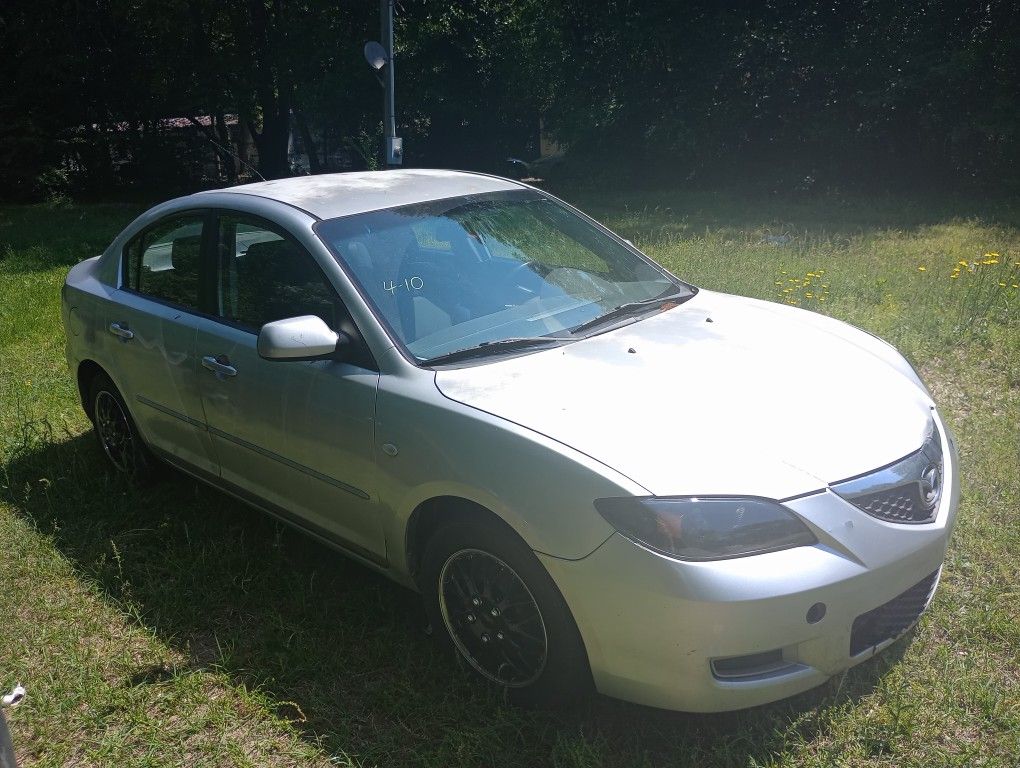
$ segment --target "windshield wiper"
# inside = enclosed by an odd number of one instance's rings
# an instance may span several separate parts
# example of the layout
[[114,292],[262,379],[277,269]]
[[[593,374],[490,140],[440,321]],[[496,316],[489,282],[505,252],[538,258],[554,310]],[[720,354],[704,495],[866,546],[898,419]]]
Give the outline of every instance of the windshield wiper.
[[463,360],[500,354],[505,352],[536,347],[553,346],[574,340],[570,337],[558,336],[540,336],[538,337],[519,337],[483,342],[475,346],[457,350],[424,360],[422,364],[430,366],[456,362]]
[[691,297],[687,292],[678,292],[668,293],[647,299],[623,304],[603,314],[570,329],[571,334],[576,336],[603,325],[635,313],[640,310],[654,305],[676,300],[681,298],[685,299]]

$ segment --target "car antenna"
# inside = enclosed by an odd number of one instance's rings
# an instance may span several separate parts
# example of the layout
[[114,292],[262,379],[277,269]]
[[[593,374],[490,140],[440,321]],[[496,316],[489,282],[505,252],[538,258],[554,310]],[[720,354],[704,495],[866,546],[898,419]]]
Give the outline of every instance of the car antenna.
[[254,174],[262,181],[266,181],[265,177],[253,166],[240,157],[240,155],[228,148],[224,147],[207,135],[205,135],[206,140],[210,142],[217,149],[230,155]]
[[267,181],[263,175],[253,166],[240,157],[240,155],[228,148],[223,146],[217,142],[204,130],[204,126],[196,119],[189,116],[187,119],[199,129],[199,133],[202,137],[216,148],[219,152],[228,154],[235,159],[255,175],[262,181]]

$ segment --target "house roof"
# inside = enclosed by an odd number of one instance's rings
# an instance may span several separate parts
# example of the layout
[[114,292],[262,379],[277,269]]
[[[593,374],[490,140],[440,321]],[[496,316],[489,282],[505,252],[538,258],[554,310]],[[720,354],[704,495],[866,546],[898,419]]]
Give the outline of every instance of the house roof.
[[507,190],[521,189],[522,185],[498,177],[448,170],[402,169],[381,171],[326,174],[279,179],[236,186],[210,192],[252,195],[280,201],[304,210],[317,217],[325,219],[404,205],[465,195]]

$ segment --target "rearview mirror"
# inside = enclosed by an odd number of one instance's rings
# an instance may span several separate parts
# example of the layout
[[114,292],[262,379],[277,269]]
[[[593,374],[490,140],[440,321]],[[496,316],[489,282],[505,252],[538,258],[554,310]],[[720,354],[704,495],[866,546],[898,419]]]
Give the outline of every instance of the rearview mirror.
[[257,337],[257,350],[260,357],[267,360],[288,360],[293,361],[319,359],[333,354],[340,348],[350,342],[348,337],[329,328],[321,318],[313,315],[307,315],[283,319],[263,325]]

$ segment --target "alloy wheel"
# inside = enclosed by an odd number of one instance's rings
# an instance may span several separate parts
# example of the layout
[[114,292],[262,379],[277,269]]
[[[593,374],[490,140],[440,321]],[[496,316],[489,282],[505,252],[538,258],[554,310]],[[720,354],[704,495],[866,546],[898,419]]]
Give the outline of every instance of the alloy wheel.
[[117,470],[132,476],[137,468],[137,456],[132,427],[124,410],[117,398],[108,391],[102,390],[96,397],[94,406],[95,420],[95,427],[104,451]]
[[503,686],[517,688],[528,686],[539,678],[545,668],[548,652],[548,639],[545,623],[536,600],[522,579],[507,563],[490,553],[477,549],[462,549],[450,555],[441,569],[438,582],[440,608],[445,625],[456,648],[475,670],[491,681]]

